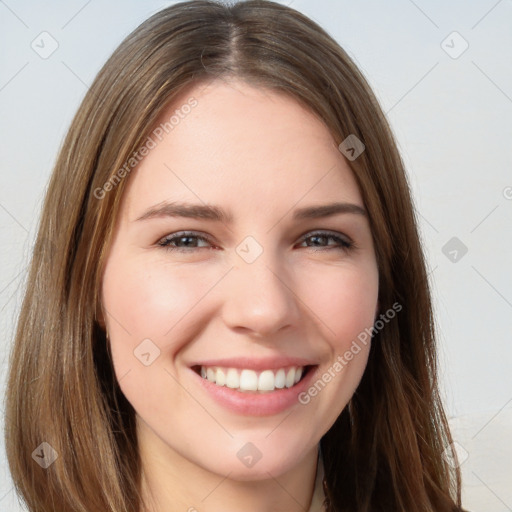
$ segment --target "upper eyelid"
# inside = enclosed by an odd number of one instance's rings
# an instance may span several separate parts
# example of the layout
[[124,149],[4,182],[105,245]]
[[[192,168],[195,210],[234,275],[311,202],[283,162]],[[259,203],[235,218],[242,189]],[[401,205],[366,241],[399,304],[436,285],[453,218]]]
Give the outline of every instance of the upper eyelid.
[[305,239],[315,235],[322,236],[327,236],[327,237],[331,236],[337,238],[346,238],[347,242],[353,243],[353,239],[344,233],[331,230],[323,229],[316,229],[308,231],[299,237],[299,241],[303,241]]

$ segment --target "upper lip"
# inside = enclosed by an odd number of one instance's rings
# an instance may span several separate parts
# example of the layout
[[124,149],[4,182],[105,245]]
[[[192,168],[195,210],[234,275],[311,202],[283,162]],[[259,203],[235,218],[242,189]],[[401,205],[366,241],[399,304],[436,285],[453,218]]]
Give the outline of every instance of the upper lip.
[[293,366],[301,367],[313,365],[316,365],[317,363],[308,359],[293,357],[287,357],[281,356],[279,357],[268,357],[264,358],[244,357],[235,357],[219,359],[212,359],[199,361],[191,365],[191,367],[195,366],[216,367],[247,369],[251,369],[257,371],[262,371],[270,368],[271,370]]

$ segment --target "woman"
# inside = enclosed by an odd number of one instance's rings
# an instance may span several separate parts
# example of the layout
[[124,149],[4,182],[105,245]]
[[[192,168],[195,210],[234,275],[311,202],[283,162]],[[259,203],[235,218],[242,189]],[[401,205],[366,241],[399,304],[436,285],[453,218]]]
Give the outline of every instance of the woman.
[[343,50],[321,28],[295,10],[268,1],[252,0],[231,6],[200,0],[176,4],[149,18],[122,43],[97,76],[74,119],[56,165],[47,194],[12,355],[7,394],[6,450],[15,485],[30,511],[214,511],[219,510],[460,511],[460,473],[447,462],[456,457],[437,387],[434,331],[426,271],[404,169],[384,115],[364,78]]

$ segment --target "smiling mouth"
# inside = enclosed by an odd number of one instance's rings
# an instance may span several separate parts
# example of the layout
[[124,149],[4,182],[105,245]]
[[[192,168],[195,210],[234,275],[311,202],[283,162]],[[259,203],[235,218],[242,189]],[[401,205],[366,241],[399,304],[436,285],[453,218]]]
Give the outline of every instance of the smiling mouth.
[[261,371],[257,371],[250,369],[245,369],[228,367],[210,366],[212,367],[196,365],[191,368],[202,378],[220,387],[227,387],[239,392],[266,393],[293,387],[303,379],[315,365],[299,366],[292,366],[275,369],[269,369]]

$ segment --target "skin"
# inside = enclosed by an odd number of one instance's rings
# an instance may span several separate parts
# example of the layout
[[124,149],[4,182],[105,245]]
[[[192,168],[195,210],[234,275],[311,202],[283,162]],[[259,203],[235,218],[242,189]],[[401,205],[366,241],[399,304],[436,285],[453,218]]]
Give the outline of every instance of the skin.
[[[319,442],[351,398],[366,367],[369,343],[306,406],[297,402],[285,412],[264,416],[237,414],[214,402],[188,367],[194,361],[234,356],[261,357],[284,355],[315,360],[319,377],[348,349],[359,333],[373,325],[378,305],[378,272],[369,221],[365,215],[346,212],[325,218],[295,221],[291,218],[295,208],[343,201],[365,208],[354,175],[323,122],[290,97],[241,82],[219,80],[185,91],[162,116],[163,122],[192,96],[199,102],[149,153],[129,177],[103,279],[102,300],[115,370],[121,389],[137,412],[137,428],[144,475],[143,491],[153,511],[246,512],[287,510],[291,512],[307,510],[312,498]],[[149,208],[166,200],[221,206],[234,216],[231,224],[204,219],[165,217],[137,220]],[[252,236],[264,251],[249,265],[235,250],[247,236]],[[143,339],[150,339],[161,354],[147,367],[133,355]],[[185,230],[210,237],[210,243],[195,239],[171,243],[175,250],[158,245],[160,240]],[[247,442],[252,442],[263,455],[253,467],[245,467],[236,454]],[[349,250],[332,239],[311,235],[317,230],[329,230],[355,243]]]

